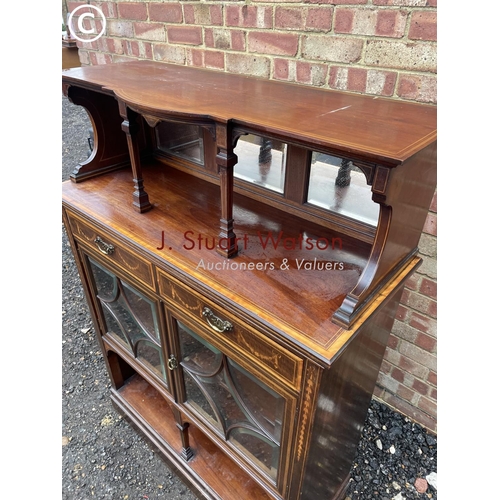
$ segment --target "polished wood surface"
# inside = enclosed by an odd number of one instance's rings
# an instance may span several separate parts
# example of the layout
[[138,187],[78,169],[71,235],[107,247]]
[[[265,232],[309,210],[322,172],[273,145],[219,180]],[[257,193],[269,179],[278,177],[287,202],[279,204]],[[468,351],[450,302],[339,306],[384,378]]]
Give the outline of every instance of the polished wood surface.
[[[173,266],[180,271],[181,279],[203,284],[205,293],[217,303],[221,304],[221,296],[230,298],[234,303],[231,310],[252,324],[262,328],[263,321],[271,332],[285,333],[289,339],[303,350],[311,351],[323,361],[331,362],[336,352],[332,347],[344,330],[331,322],[331,315],[341,304],[347,293],[354,287],[366,264],[371,245],[361,243],[338,233],[324,229],[241,196],[235,195],[235,218],[241,237],[248,235],[247,244],[241,239],[238,259],[228,261],[213,251],[213,228],[217,228],[220,212],[217,186],[161,164],[154,163],[144,167],[143,172],[154,209],[144,214],[137,213],[130,204],[130,171],[121,170],[96,177],[78,185],[70,182],[63,183],[63,199],[86,218],[90,217],[113,237],[136,242],[138,252],[146,253],[143,258],[156,260],[157,264]],[[285,249],[285,245],[293,246],[294,242],[284,238],[295,238],[295,247],[301,233],[311,238],[325,238],[329,243],[329,249]],[[314,263],[343,263],[343,270],[314,269]],[[259,264],[268,268],[249,270],[248,266]],[[286,258],[289,269],[279,269]],[[310,269],[304,269],[305,262],[309,263]],[[332,250],[332,241],[338,245]]]
[[363,159],[368,159],[389,165],[399,164],[436,139],[436,107],[375,97],[357,95],[194,68],[141,61],[122,64],[93,66],[71,69],[63,74],[63,82],[97,90],[116,96],[130,107],[156,116],[175,115],[185,118],[209,119],[222,123],[231,122],[252,127],[282,137],[291,142],[316,146]]

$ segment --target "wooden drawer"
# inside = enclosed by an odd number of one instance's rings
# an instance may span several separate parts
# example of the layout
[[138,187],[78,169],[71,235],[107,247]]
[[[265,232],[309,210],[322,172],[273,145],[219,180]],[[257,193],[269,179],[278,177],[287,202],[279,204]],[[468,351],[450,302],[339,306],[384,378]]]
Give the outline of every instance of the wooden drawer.
[[73,236],[85,247],[106,256],[106,260],[108,264],[113,265],[123,271],[129,276],[139,281],[151,289],[155,290],[153,265],[117,240],[111,237],[104,231],[98,229],[91,224],[68,212],[68,218]]
[[250,366],[253,371],[259,373],[262,369],[272,376],[276,377],[287,385],[293,387],[296,391],[300,388],[303,360],[250,327],[244,325],[242,321],[199,293],[189,288],[177,280],[158,269],[158,278],[160,295],[182,314],[194,320],[199,324],[207,339],[217,347],[231,356],[237,361]]

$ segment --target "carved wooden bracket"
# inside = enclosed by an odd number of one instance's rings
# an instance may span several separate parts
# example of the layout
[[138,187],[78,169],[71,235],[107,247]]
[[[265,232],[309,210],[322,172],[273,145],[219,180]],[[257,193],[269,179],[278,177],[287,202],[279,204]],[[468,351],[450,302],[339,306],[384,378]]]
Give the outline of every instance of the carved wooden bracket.
[[152,208],[149,197],[144,188],[143,182],[139,143],[138,142],[138,133],[140,129],[138,121],[139,115],[128,107],[124,102],[118,100],[120,116],[124,119],[121,128],[125,132],[127,141],[133,176],[134,187],[133,198],[133,205],[136,210],[141,213],[148,211]]
[[63,87],[63,92],[72,103],[82,106],[87,112],[94,131],[94,147],[92,153],[87,159],[76,166],[70,176],[72,181],[77,182],[126,166],[130,163],[126,141],[120,130],[121,122],[118,112],[116,100],[110,96],[65,83]]

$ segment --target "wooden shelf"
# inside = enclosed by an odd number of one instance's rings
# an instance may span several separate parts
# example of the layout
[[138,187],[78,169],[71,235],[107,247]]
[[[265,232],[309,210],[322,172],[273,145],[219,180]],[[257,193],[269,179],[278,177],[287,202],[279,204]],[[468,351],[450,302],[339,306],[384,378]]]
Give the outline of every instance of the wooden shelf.
[[166,400],[139,375],[135,374],[118,390],[112,390],[112,400],[116,407],[138,428],[142,431],[161,452],[164,458],[181,476],[184,481],[193,488],[200,498],[213,499],[269,500],[273,498],[256,483],[201,432],[192,425],[189,430],[191,447],[195,456],[187,463],[180,457],[181,442],[172,411]]

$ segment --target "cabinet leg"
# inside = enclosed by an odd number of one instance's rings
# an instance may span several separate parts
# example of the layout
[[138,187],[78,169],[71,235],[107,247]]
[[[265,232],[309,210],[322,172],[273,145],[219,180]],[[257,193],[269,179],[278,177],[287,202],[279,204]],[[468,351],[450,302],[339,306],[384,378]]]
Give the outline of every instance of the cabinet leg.
[[194,455],[194,454],[189,444],[189,434],[188,430],[189,426],[189,423],[183,421],[181,413],[178,409],[172,407],[172,409],[176,423],[176,426],[179,430],[182,444],[181,455],[185,461],[189,461]]
[[184,423],[182,424],[176,424],[178,429],[179,429],[182,443],[181,457],[186,461],[188,461],[195,455],[189,445],[189,433],[188,431],[189,423]]

